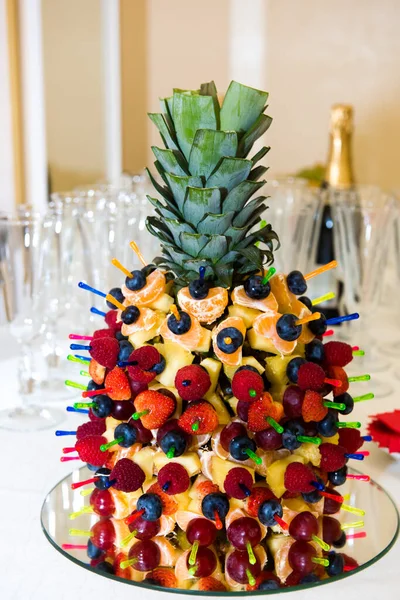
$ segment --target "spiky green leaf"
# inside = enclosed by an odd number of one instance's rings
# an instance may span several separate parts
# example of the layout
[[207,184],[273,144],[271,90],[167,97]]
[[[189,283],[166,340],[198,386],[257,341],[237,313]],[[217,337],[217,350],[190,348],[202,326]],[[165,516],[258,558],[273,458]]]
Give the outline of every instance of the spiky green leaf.
[[152,150],[157,160],[165,171],[173,174],[183,176],[188,174],[184,159],[180,152],[174,150],[166,149],[161,149],[157,147],[153,146]]
[[220,107],[216,85],[213,81],[207,83],[201,84],[200,89],[200,95],[211,96],[213,100],[217,124],[216,127],[219,131],[220,127]]
[[216,235],[211,237],[207,244],[204,246],[199,255],[201,257],[208,258],[214,261],[216,261],[226,254],[227,250],[227,241],[225,237],[220,235]]
[[238,184],[247,179],[252,166],[251,161],[238,158],[223,158],[221,162],[213,173],[208,179],[206,183],[207,187],[217,187],[226,189],[228,192],[238,185]]
[[258,190],[266,183],[262,181],[260,182],[247,180],[242,182],[231,190],[226,197],[223,203],[223,211],[229,211],[233,210],[239,212],[254,193]]
[[202,249],[208,242],[208,238],[206,235],[191,233],[184,232],[180,234],[180,244],[184,252],[185,252],[193,257],[198,257]]
[[186,198],[183,207],[183,215],[186,220],[196,227],[203,218],[208,213],[220,214],[221,210],[221,191],[217,188],[198,188],[188,187],[187,189]]
[[180,148],[187,160],[189,160],[191,149],[195,135],[198,129],[217,129],[217,120],[213,98],[211,96],[193,95],[189,95],[185,93],[174,91],[172,116]]
[[173,175],[169,173],[165,173],[165,176],[179,210],[182,214],[183,206],[186,196],[188,187],[198,188],[202,188],[202,180],[200,177],[186,176],[179,176]]
[[148,200],[154,207],[159,215],[165,218],[167,218],[176,219],[180,217],[179,213],[175,212],[174,210],[169,207],[164,205],[157,199],[153,198],[148,195],[146,196]]
[[249,177],[251,180],[256,181],[262,177],[263,177],[266,172],[268,171],[268,167],[265,167],[261,165],[259,165],[259,166],[251,170]]
[[164,198],[169,201],[173,201],[173,196],[168,188],[159,184],[152,174],[149,169],[145,169],[148,175],[153,186],[160,195]]
[[266,198],[265,196],[261,196],[252,200],[239,212],[237,214],[233,222],[234,226],[239,228],[244,226],[251,227],[254,218],[263,212],[266,208],[264,202]]
[[203,176],[207,179],[211,174],[219,162],[224,157],[235,157],[237,152],[238,144],[237,136],[236,132],[229,132],[206,129],[201,129],[196,132],[189,158],[189,170],[192,175]]
[[241,139],[238,149],[238,156],[242,157],[246,157],[250,151],[255,141],[265,133],[268,129],[273,119],[267,115],[261,114],[249,130],[245,133]]
[[179,149],[174,133],[170,129],[166,119],[164,115],[159,113],[148,113],[148,115],[151,120],[156,126],[159,132],[166,147],[173,150],[179,150]]
[[172,219],[165,219],[165,224],[168,229],[172,235],[174,240],[178,247],[180,243],[180,234],[183,232],[191,233],[195,233],[195,230],[187,223]]
[[221,121],[221,129],[227,131],[232,130],[243,133],[250,129],[262,112],[268,97],[268,93],[246,86],[232,80],[226,93],[222,106],[220,115]]
[[233,211],[228,213],[218,215],[216,214],[209,214],[204,217],[198,224],[197,228],[200,233],[211,234],[225,234],[226,229],[231,225],[235,213]]
[[271,147],[264,147],[260,149],[251,159],[253,166],[255,166],[259,160],[260,160],[269,152],[270,148]]

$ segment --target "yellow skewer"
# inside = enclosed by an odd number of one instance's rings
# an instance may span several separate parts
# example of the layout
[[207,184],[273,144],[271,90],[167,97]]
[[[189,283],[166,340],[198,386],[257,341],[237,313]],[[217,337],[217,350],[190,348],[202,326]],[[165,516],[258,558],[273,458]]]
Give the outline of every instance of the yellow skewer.
[[110,294],[107,294],[106,296],[106,300],[118,307],[121,311],[124,311],[126,308],[126,306],[125,306],[117,300]]
[[142,254],[137,245],[134,241],[130,241],[130,246],[132,249],[137,255],[139,259],[145,267],[147,264]]
[[129,270],[121,264],[119,260],[117,258],[113,258],[111,261],[112,264],[125,274],[128,278],[132,278],[133,276]]
[[321,315],[318,312],[304,317],[296,321],[295,324],[297,326],[305,324],[312,321],[320,319]]
[[312,301],[312,305],[314,306],[319,304],[330,300],[335,298],[335,296],[336,296],[334,292],[330,292],[317,298],[313,300]]
[[303,276],[305,280],[308,280],[318,275],[331,269],[336,268],[338,264],[336,260],[334,260],[327,264],[322,266],[307,274]]

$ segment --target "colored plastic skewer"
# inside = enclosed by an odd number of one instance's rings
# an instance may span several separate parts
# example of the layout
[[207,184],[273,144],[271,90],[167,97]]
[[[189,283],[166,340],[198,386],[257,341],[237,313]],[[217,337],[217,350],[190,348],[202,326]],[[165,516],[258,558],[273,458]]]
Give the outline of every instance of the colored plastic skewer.
[[74,340],[86,340],[91,341],[93,338],[93,336],[82,335],[76,334],[69,334],[68,337],[69,339]]
[[75,457],[68,457],[64,456],[60,457],[60,459],[61,462],[66,462],[74,460],[81,460],[79,456]]
[[121,542],[121,547],[123,547],[129,544],[130,541],[135,537],[138,532],[138,530],[133,530],[130,534],[125,537]]
[[255,586],[256,584],[256,580],[252,574],[250,570],[251,569],[246,569],[246,573],[248,580],[250,586]]
[[318,312],[311,314],[304,317],[295,321],[295,325],[298,326],[317,320],[321,318],[321,314]]
[[321,566],[328,567],[329,565],[329,560],[327,559],[315,557],[314,557],[310,560],[316,564],[323,565]]
[[196,558],[199,546],[199,544],[198,540],[195,540],[192,546],[188,561],[189,565],[193,566],[196,562]]
[[365,482],[369,482],[370,480],[370,476],[366,475],[347,474],[346,479],[362,481]]
[[87,365],[87,361],[88,362],[92,359],[85,357],[80,357],[69,354],[66,359],[72,362],[76,362],[82,364]]
[[180,321],[181,317],[178,309],[176,305],[173,304],[170,308],[170,312],[171,312],[177,321]]
[[81,376],[86,377],[91,377],[90,373],[86,371],[82,370],[81,369],[80,374]]
[[103,292],[102,292],[83,282],[79,282],[78,285],[80,288],[91,292],[101,297],[106,298],[106,294]]
[[356,402],[354,403],[365,401],[374,399],[375,395],[371,392],[360,396],[354,397],[353,398],[353,402]]
[[338,410],[344,410],[346,409],[346,405],[344,403],[340,403],[328,401],[324,401],[323,404],[324,407],[328,408],[332,408]]
[[262,280],[262,284],[266,284],[276,272],[276,270],[274,267],[270,267],[266,274],[265,275]]
[[120,564],[120,568],[123,569],[133,566],[138,560],[137,558],[132,558],[121,562]]
[[79,383],[68,380],[65,380],[65,384],[66,386],[82,390],[86,391],[87,390],[87,386],[84,385]]
[[348,381],[349,383],[361,381],[369,381],[371,378],[372,377],[368,374],[363,374],[365,375],[353,376],[348,378]]
[[326,320],[326,325],[334,325],[349,321],[355,320],[359,318],[359,313],[351,313],[353,314],[338,316],[339,317],[334,317]]
[[330,292],[315,299],[311,301],[312,306],[315,306],[319,304],[330,300],[335,298],[336,296],[337,295],[333,292]]
[[88,488],[90,489],[81,490],[80,495],[83,497],[85,497],[91,494],[96,488]]
[[348,529],[351,529],[364,527],[364,521],[360,520],[360,521],[351,522],[349,523],[345,523],[341,524],[341,529],[344,531]]
[[106,444],[102,444],[100,447],[100,449],[102,452],[106,452],[109,448],[120,443],[120,442],[124,440],[124,438],[123,437],[119,437],[111,441]]
[[252,565],[256,564],[256,557],[255,557],[253,549],[250,542],[246,542],[246,547],[249,559],[249,563]]
[[353,356],[363,356],[365,355],[365,351],[359,349],[357,350],[353,350],[352,352]]
[[83,508],[78,511],[75,512],[70,514],[69,517],[70,520],[73,520],[84,514],[94,513],[92,506],[84,506]]
[[130,516],[124,519],[124,523],[128,525],[140,517],[145,513],[145,509],[140,509],[142,510],[137,510],[133,512]]
[[82,397],[84,398],[88,398],[102,394],[112,393],[114,389],[110,388],[106,388],[108,387],[100,389],[92,390],[87,390],[82,393]]
[[134,277],[133,276],[129,270],[121,264],[119,260],[117,258],[113,258],[111,261],[111,263],[123,273],[126,277],[130,278]]
[[360,539],[365,538],[367,537],[367,533],[364,531],[360,532],[357,532],[349,534],[346,534],[346,539]]
[[328,337],[334,335],[335,331],[331,329],[329,330],[327,330],[323,335],[322,333],[322,337]]
[[74,447],[66,447],[62,449],[63,454],[72,453],[70,452],[75,452],[76,450],[76,448]]
[[215,510],[214,513],[215,525],[217,530],[222,530],[223,526],[222,520],[221,519],[217,510]]
[[131,418],[134,420],[138,420],[142,417],[150,413],[150,410],[148,409],[145,410],[140,412],[135,412],[132,416]]
[[100,316],[105,317],[107,313],[104,312],[99,310],[95,307],[91,307],[90,310],[90,312],[96,315]]
[[95,483],[100,478],[96,477],[94,477],[83,481],[72,483],[70,487],[74,490],[89,484],[91,483]]
[[336,426],[339,428],[352,428],[357,429],[361,427],[361,423],[359,422],[338,422],[340,421],[336,422]]
[[321,438],[308,436],[299,435],[296,439],[302,443],[311,443],[316,445],[320,445],[322,442]]
[[283,433],[284,429],[276,420],[269,416],[268,417],[267,415],[266,420],[271,426],[274,429],[280,434]]
[[87,550],[87,545],[77,544],[72,544],[66,543],[61,545],[62,549],[67,550]]
[[106,296],[106,300],[115,306],[122,311],[124,311],[126,307],[121,303],[113,296],[111,294],[107,294]]
[[305,275],[304,276],[304,280],[308,280],[314,277],[331,269],[336,268],[338,264],[336,260],[334,260],[324,265]]
[[55,433],[56,436],[63,436],[76,435],[76,431],[57,430],[56,430]]
[[330,546],[327,543],[317,536],[313,534],[312,536],[312,540],[320,546],[323,550],[328,551],[330,550]]
[[342,509],[348,512],[362,516],[366,515],[365,514],[365,511],[362,509],[358,509],[358,508],[343,504],[341,505],[341,509]]
[[278,515],[276,513],[273,517],[277,524],[284,530],[288,530],[289,529],[289,525]]
[[93,535],[92,531],[88,530],[73,529],[69,529],[69,535],[73,537],[75,536],[78,537],[90,537]]
[[138,257],[140,261],[145,267],[147,264],[143,255],[137,245],[134,241],[131,241],[129,245],[130,245],[131,249],[135,252]]
[[67,412],[71,412],[85,414],[89,414],[89,411],[86,409],[79,409],[72,406],[67,406],[66,409]]
[[86,346],[87,345],[77,344],[71,344],[70,347],[71,350],[85,350],[89,351],[93,348],[90,345]]
[[166,454],[167,458],[171,459],[174,458],[175,452],[175,447],[173,446],[171,446]]
[[244,451],[245,454],[258,465],[260,465],[262,462],[262,458],[258,456],[252,450],[248,448],[247,447]]

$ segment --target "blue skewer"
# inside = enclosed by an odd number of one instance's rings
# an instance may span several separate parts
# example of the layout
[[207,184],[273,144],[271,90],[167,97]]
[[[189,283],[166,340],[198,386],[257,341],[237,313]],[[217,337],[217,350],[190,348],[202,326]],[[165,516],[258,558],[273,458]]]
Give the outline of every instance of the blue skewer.
[[89,346],[78,344],[71,344],[70,347],[71,350],[86,350],[90,351],[91,350],[91,346],[89,344]]
[[326,325],[335,325],[344,322],[354,320],[359,318],[359,314],[357,313],[352,313],[352,314],[336,317],[331,318],[326,320]]
[[67,412],[72,412],[76,413],[89,414],[89,410],[85,409],[77,409],[72,406],[67,406],[66,409]]
[[106,294],[94,288],[83,282],[79,282],[78,285],[81,289],[84,289],[91,292],[104,298],[106,297]]
[[108,314],[102,311],[101,311],[94,307],[91,307],[90,310],[91,313],[104,317]]
[[76,435],[77,432],[76,431],[72,431],[56,430],[55,433],[56,436],[63,436],[72,435]]

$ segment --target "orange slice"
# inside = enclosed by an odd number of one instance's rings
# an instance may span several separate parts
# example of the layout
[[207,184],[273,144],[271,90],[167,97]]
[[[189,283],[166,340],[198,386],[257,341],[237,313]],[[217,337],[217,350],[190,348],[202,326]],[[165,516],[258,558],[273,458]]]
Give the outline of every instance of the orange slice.
[[269,282],[271,287],[271,290],[275,297],[279,305],[279,309],[278,309],[281,314],[286,313],[292,313],[292,303],[297,300],[296,296],[292,293],[290,291],[287,285],[286,279],[286,275],[282,273],[277,273],[271,278]]
[[226,328],[231,327],[238,329],[242,334],[244,339],[246,335],[246,328],[243,319],[239,317],[229,317],[222,322],[212,331],[213,348],[214,352],[220,361],[225,364],[231,366],[237,366],[241,364],[242,356],[242,345],[234,352],[230,354],[224,352],[219,349],[216,341],[218,333]]
[[194,350],[198,347],[203,333],[203,329],[200,324],[198,320],[193,317],[191,317],[192,322],[190,330],[187,333],[179,335],[173,333],[168,327],[167,320],[168,322],[168,316],[164,321],[160,329],[160,333],[165,340],[170,340],[177,343],[182,347],[189,351]]
[[121,330],[122,335],[127,336],[131,335],[139,331],[147,331],[156,325],[157,321],[157,313],[151,309],[142,307],[140,309],[140,315],[137,321],[129,325],[123,324]]
[[274,315],[271,315],[266,313],[256,318],[253,325],[254,330],[257,335],[263,336],[271,340],[277,351],[284,355],[291,354],[297,345],[297,340],[290,342],[282,339],[277,335],[276,326],[277,322],[282,315],[278,313]]
[[272,291],[267,298],[260,300],[253,299],[248,296],[245,291],[243,286],[238,286],[232,291],[231,296],[232,302],[237,304],[243,306],[260,310],[264,312],[272,312],[274,313],[278,311],[278,303],[274,296]]
[[185,287],[180,290],[177,297],[180,307],[198,320],[207,324],[211,324],[222,315],[228,303],[228,293],[226,289],[221,287],[216,287],[210,289],[207,297],[199,300],[194,298],[190,295],[189,288]]
[[146,284],[142,289],[135,291],[130,291],[124,284],[121,288],[122,292],[126,299],[128,299],[130,303],[139,307],[143,306],[147,306],[151,304],[165,291],[166,281],[164,273],[158,269],[157,269],[148,275],[146,280]]

